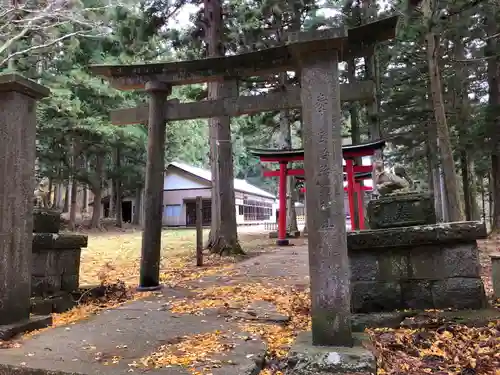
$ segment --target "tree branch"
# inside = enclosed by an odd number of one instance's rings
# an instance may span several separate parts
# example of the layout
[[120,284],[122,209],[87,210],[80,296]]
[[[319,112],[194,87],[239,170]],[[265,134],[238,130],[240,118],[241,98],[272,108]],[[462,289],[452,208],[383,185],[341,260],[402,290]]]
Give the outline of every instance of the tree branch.
[[47,48],[64,40],[75,36],[85,36],[85,34],[81,31],[76,31],[78,32],[73,32],[62,36],[56,39],[50,41],[44,44],[33,46],[28,48],[11,54],[5,58],[1,61],[0,62],[0,67],[4,65],[11,59],[17,56],[25,54],[33,51],[42,49]]

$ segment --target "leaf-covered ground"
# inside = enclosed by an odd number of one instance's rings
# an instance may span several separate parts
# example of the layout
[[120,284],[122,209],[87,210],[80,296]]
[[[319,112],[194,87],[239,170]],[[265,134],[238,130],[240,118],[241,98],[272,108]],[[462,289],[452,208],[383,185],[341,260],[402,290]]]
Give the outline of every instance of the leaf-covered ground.
[[369,331],[378,361],[378,375],[400,375],[404,374],[413,375],[429,374],[442,375],[459,375],[500,374],[500,320],[490,322],[487,326],[477,328],[451,324],[432,330],[420,329],[416,330],[404,329],[393,330],[385,329],[375,329]]
[[[101,232],[88,232],[88,247],[82,250],[80,270],[80,286],[91,286],[90,292],[80,298],[76,307],[66,312],[58,314],[53,314],[53,325],[46,329],[71,324],[83,320],[104,310],[116,307],[126,302],[150,296],[150,293],[137,293],[135,289],[139,275],[139,266],[142,232],[133,228],[121,231]],[[195,230],[186,229],[178,230],[163,230],[162,235],[161,268],[161,282],[173,286],[195,280],[201,277],[225,272],[229,274],[229,270],[238,259],[227,257],[205,255],[204,267],[195,267]],[[270,247],[272,242],[268,240],[263,241],[261,235],[252,233],[240,235],[240,240],[251,256]],[[0,348],[7,348],[19,343],[0,341]],[[32,336],[47,329],[29,332],[26,336]],[[204,230],[204,236],[208,236],[208,231]]]
[[[207,257],[205,268],[194,267],[194,232],[182,231],[164,231],[161,281],[171,288],[188,291],[190,296],[170,298],[167,308],[178,316],[195,315],[203,322],[208,311],[216,311],[220,316],[237,323],[240,330],[248,335],[244,340],[263,339],[267,345],[267,364],[261,375],[281,375],[286,373],[286,356],[298,333],[310,327],[309,300],[307,268],[307,251],[305,246],[277,250],[272,248],[270,241],[254,235],[243,237],[244,247],[256,249],[264,254],[253,261],[246,261],[244,268],[233,258]],[[371,341],[368,346],[378,357],[379,375],[426,374],[453,375],[500,375],[500,321],[493,321],[487,326],[474,328],[443,322],[437,328],[413,330],[409,329],[381,329],[368,331]],[[89,248],[82,253],[81,282],[85,284],[100,284],[97,295],[91,292],[81,297],[80,305],[68,312],[54,315],[54,326],[71,324],[132,299],[142,298],[148,294],[137,294],[133,288],[137,281],[141,233],[132,232],[90,235]],[[180,337],[178,341],[151,348],[150,354],[128,364],[132,372],[135,368],[183,366],[194,375],[201,374],[207,375],[224,364],[217,355],[234,351],[235,331],[222,329],[214,331]],[[289,319],[277,322],[258,318],[252,307],[257,301],[275,305],[276,313]],[[488,242],[483,248],[482,259],[484,275],[488,275],[487,253],[496,247],[498,240]],[[0,343],[0,347],[18,346],[18,342]],[[485,280],[488,290],[491,284],[486,276]]]

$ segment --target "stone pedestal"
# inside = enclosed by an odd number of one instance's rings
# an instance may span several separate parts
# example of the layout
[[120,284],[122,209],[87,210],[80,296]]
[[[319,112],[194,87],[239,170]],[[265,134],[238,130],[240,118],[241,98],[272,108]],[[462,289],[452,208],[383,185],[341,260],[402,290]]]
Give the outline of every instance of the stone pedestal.
[[290,350],[288,357],[288,367],[286,373],[292,375],[328,375],[338,374],[369,375],[377,373],[376,359],[373,354],[362,346],[365,337],[361,334],[354,334],[354,345],[350,347],[316,346],[312,346],[312,338],[310,332],[303,332],[298,335],[295,343]]
[[500,299],[500,252],[495,253],[490,255],[491,261],[491,275],[493,287],[494,297],[498,299]]
[[421,225],[436,224],[436,217],[433,197],[431,194],[423,193],[411,193],[409,194],[396,194],[372,200],[368,203],[367,210],[368,221],[371,229],[376,229],[402,227]]
[[[0,326],[9,327],[0,331],[4,340],[11,332],[40,328],[38,321],[30,321],[31,247],[33,223],[32,208],[33,202],[36,123],[36,100],[49,95],[48,89],[17,74],[0,75],[0,229],[0,302]],[[48,322],[41,320],[41,326]]]
[[79,275],[81,248],[87,247],[87,236],[74,234],[56,234],[45,233],[41,234],[34,234],[33,241],[33,254],[32,271],[31,275],[32,285],[31,291],[33,296],[49,296],[61,292],[71,293],[78,289],[79,283]]
[[88,236],[69,233],[59,234],[60,222],[60,215],[59,211],[36,208],[33,213],[34,221],[32,249],[31,296],[31,312],[36,315],[47,314],[54,312],[62,312],[71,309],[75,304],[72,294],[78,290],[81,249],[87,246]]
[[347,233],[351,274],[352,312],[357,313],[368,313],[412,309],[420,310],[427,309],[480,309],[486,306],[486,298],[483,284],[480,275],[480,266],[476,239],[486,238],[486,229],[483,223],[475,222],[458,222],[412,227],[360,231]]

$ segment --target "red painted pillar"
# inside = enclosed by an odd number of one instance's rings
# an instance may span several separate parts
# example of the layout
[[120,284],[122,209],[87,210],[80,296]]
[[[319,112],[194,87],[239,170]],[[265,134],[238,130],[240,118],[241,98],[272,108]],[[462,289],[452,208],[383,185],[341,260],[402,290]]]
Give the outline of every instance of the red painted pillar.
[[354,221],[355,213],[355,202],[354,193],[355,185],[354,170],[353,159],[346,159],[347,188],[349,207],[351,222],[351,227],[353,230],[358,228],[355,228],[355,219]]
[[358,213],[358,217],[359,229],[362,229],[361,230],[365,229],[364,216],[364,210],[363,205],[364,207],[364,201],[363,199],[364,195],[364,191],[361,186],[361,182],[356,182],[355,184],[357,196]]
[[277,245],[282,246],[287,245],[290,243],[286,238],[286,205],[287,185],[286,181],[287,173],[287,162],[280,162],[279,187],[279,213],[278,232],[278,236]]

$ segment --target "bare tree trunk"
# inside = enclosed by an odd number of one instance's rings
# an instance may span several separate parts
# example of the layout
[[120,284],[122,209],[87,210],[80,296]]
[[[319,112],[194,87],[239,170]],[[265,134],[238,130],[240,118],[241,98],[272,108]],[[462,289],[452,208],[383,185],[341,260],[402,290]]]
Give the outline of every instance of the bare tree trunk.
[[[368,119],[370,127],[370,137],[372,140],[376,140],[380,139],[381,135],[379,116],[379,102],[380,84],[378,64],[377,57],[375,49],[371,49],[368,54],[364,56],[366,79],[371,80],[375,83],[375,97],[372,103],[367,108]],[[371,0],[364,0],[362,3],[362,24],[368,23],[377,16],[375,2]],[[376,159],[381,159],[382,155],[380,151],[376,156]]]
[[[359,103],[355,102],[351,102],[349,105],[349,109],[351,129],[351,138],[352,144],[358,144],[361,142],[359,120]],[[356,58],[351,58],[348,62],[347,75],[349,83],[355,83],[356,79],[355,75],[356,67]],[[351,217],[352,228],[359,228],[359,211],[364,209],[362,207],[358,207],[357,200],[356,198],[354,206],[354,217]],[[362,165],[362,158],[358,157],[359,158],[355,158],[355,165]]]
[[488,57],[487,64],[487,73],[489,90],[488,91],[489,97],[487,115],[487,122],[492,144],[491,147],[491,186],[490,191],[493,196],[493,212],[488,212],[492,220],[491,229],[496,230],[500,229],[500,60],[498,44],[498,37],[493,37],[500,32],[500,27],[497,21],[498,6],[493,1],[486,6],[486,15],[485,20],[487,33],[490,37],[487,41],[486,51],[485,55]]
[[61,185],[60,183],[56,183],[55,185],[54,192],[54,200],[52,206],[54,209],[58,209],[60,208],[60,204],[61,189]]
[[77,141],[74,141],[71,146],[71,176],[70,180],[71,182],[70,193],[69,222],[69,228],[72,232],[76,230],[76,223],[77,203],[78,185],[77,174],[82,166],[81,165],[81,160],[77,144]]
[[[234,184],[233,160],[231,140],[230,121],[229,115],[216,118],[209,119],[210,135],[210,143],[212,179],[212,224],[208,247],[212,253],[225,254],[242,254],[243,252],[238,240],[236,218]],[[204,0],[204,7],[206,39],[208,57],[224,56],[225,52],[222,40],[222,9],[220,0]],[[218,99],[234,95],[238,93],[237,82],[233,81],[226,81],[209,83],[209,99]]]
[[[88,213],[88,203],[89,199],[88,190],[88,185],[89,184],[86,183],[82,184],[83,191],[82,198],[82,202],[81,213],[84,214]],[[86,157],[82,156],[82,168],[87,171],[88,166],[88,162]]]
[[430,80],[430,86],[438,139],[438,147],[441,158],[442,170],[444,181],[445,202],[446,202],[448,220],[453,222],[462,220],[462,215],[461,204],[457,182],[458,180],[454,162],[444,105],[439,68],[439,37],[432,31],[433,17],[435,6],[435,0],[423,0],[422,7],[425,22],[429,29],[426,35],[426,44],[428,65]]
[[69,202],[70,196],[70,182],[68,181],[64,183],[65,194],[64,201],[63,210],[61,210],[65,213],[69,211],[69,207],[70,201]]
[[[116,189],[115,188],[116,196],[116,226],[120,228],[124,227],[123,226],[122,207],[122,182],[120,177],[114,178]],[[115,151],[115,167],[119,174],[121,166],[121,154],[120,149],[118,146]]]
[[428,125],[427,156],[428,163],[429,169],[429,188],[431,189],[434,199],[434,205],[436,213],[436,217],[438,222],[443,222],[443,210],[441,192],[441,179],[439,169],[439,160],[436,141],[436,137],[435,126],[433,122]]
[[[471,155],[471,148],[469,144],[470,141],[468,131],[470,125],[470,103],[467,95],[469,90],[469,83],[468,79],[469,73],[469,67],[461,62],[466,58],[465,54],[464,35],[457,33],[454,39],[453,46],[453,53],[454,57],[457,62],[455,69],[453,96],[453,104],[455,111],[456,122],[459,132],[460,149],[459,154],[464,200],[465,216],[466,220],[479,220],[480,214],[477,199],[476,179],[474,173],[474,166]],[[460,22],[460,15],[457,15],[457,22]]]
[[84,185],[83,187],[82,206],[81,210],[82,214],[87,213],[88,211],[88,189],[87,185]]
[[76,177],[72,177],[71,182],[71,190],[70,197],[71,195],[70,203],[71,201],[70,207],[69,224],[69,228],[72,232],[76,230],[76,223],[77,201],[77,195],[78,185]]
[[108,182],[109,200],[109,204],[108,217],[115,217],[115,192],[114,179],[109,179]]
[[291,234],[292,236],[299,232],[297,220],[297,216],[296,209],[295,205],[298,200],[297,197],[296,180],[294,176],[287,176],[287,190],[288,194],[287,199],[287,232]]
[[64,184],[64,199],[62,212],[68,212],[69,210],[69,182],[65,181]]
[[50,207],[52,207],[52,198],[53,182],[53,178],[51,177],[50,176],[48,184],[47,201],[47,205]]
[[[296,200],[295,187],[295,178],[292,176],[288,176],[286,181],[287,185],[287,191],[288,193],[286,201],[287,201],[286,214],[287,232],[291,234],[298,232],[297,217],[295,207]],[[280,138],[281,148],[289,150],[292,148],[290,114],[288,110],[282,110],[279,115],[280,133]],[[284,91],[288,81],[287,72],[280,73],[280,84]],[[291,168],[292,164],[290,162],[286,168]]]
[[[379,114],[380,100],[380,71],[376,51],[376,45],[364,56],[366,79],[371,80],[375,83],[374,101],[366,107],[369,125],[370,140],[378,140],[382,137]],[[376,1],[371,0],[361,0],[361,23],[363,24],[368,23],[377,17]],[[382,150],[376,150],[372,158],[373,166],[375,162],[383,160],[383,154]],[[374,183],[373,186],[372,195],[378,195],[377,187]],[[359,194],[363,194],[364,199],[364,193],[362,190]],[[372,176],[375,176],[374,172],[372,172]],[[365,210],[363,206],[363,216]]]
[[102,199],[102,182],[104,170],[104,155],[98,155],[97,157],[95,171],[96,176],[96,180],[91,185],[91,189],[94,196],[94,204],[92,217],[91,222],[91,228],[99,228],[100,226]]
[[132,221],[133,225],[140,225],[141,218],[142,204],[142,188],[138,187],[136,191],[135,204],[135,210]]

